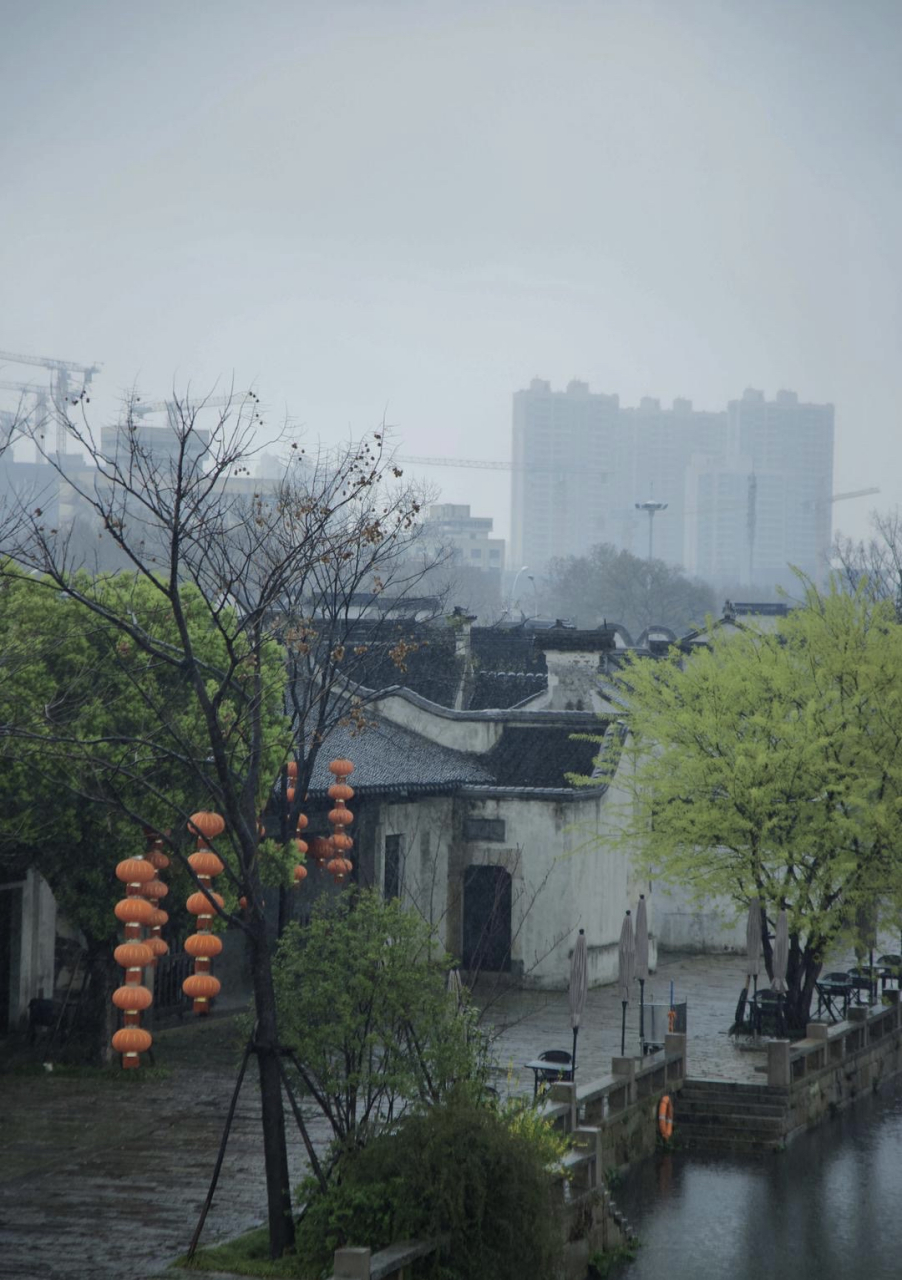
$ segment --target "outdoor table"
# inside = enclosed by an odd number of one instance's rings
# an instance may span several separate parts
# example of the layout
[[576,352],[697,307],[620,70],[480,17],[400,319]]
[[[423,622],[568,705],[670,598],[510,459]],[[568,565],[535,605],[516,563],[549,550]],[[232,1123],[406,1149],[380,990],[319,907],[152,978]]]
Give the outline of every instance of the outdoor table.
[[[833,1023],[846,1019],[852,986],[847,974],[828,974],[814,984],[818,994],[817,1017],[825,1008]],[[837,1012],[837,1006],[841,998],[842,1004],[842,1013]]]
[[561,1081],[572,1081],[572,1061],[557,1063],[541,1058],[524,1063],[525,1067],[532,1070],[534,1074],[534,1100],[538,1095],[540,1079],[543,1082]]

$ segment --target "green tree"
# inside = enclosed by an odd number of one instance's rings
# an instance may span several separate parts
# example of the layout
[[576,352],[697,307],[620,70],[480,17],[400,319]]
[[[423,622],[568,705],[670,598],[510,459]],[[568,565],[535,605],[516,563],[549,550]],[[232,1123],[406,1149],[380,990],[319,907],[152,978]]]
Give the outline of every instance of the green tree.
[[[11,568],[0,584],[0,721],[5,729],[0,767],[0,866],[36,868],[49,883],[63,916],[85,936],[89,999],[79,1037],[93,1058],[108,1058],[112,1015],[109,993],[117,971],[111,960],[119,928],[112,911],[123,890],[114,873],[117,861],[142,847],[136,817],[160,831],[176,823],[171,835],[177,851],[189,842],[183,817],[209,801],[196,767],[209,750],[203,727],[194,713],[182,671],[156,660],[70,594],[54,591]],[[94,582],[80,574],[74,579],[77,591],[93,590],[103,609],[129,613],[153,643],[172,646],[177,642],[176,620],[152,585],[131,573]],[[273,642],[263,654],[264,779],[274,776],[288,744],[284,699],[285,669],[280,650]],[[186,584],[178,595],[197,656],[211,670],[223,668],[226,658],[221,636],[207,626],[198,589]],[[248,747],[239,708],[230,694],[222,714],[235,722],[229,748],[232,769],[242,770]],[[225,893],[235,902],[234,875]]]
[[308,926],[290,925],[280,942],[275,973],[282,1042],[291,1049],[303,1091],[312,1098],[330,1126],[338,1153],[365,1143],[372,1133],[397,1119],[412,1103],[438,1103],[453,1089],[483,1093],[489,1068],[488,1041],[476,1024],[476,1015],[466,997],[447,992],[447,976],[453,962],[442,950],[430,925],[395,901],[386,901],[373,889],[319,903]]
[[[772,927],[779,909],[787,909],[790,934],[786,1008],[791,1027],[805,1027],[815,983],[828,951],[844,933],[854,937],[857,919],[872,917],[876,903],[893,908],[902,897],[902,869],[899,819],[902,800],[902,635],[889,602],[875,602],[864,589],[845,595],[836,586],[823,596],[809,585],[804,606],[790,613],[770,635],[748,630],[729,635],[712,629],[710,647],[689,657],[675,649],[663,661],[635,660],[625,669],[630,734],[623,777],[631,798],[622,815],[624,845],[636,849],[655,874],[690,891],[699,901],[718,895],[733,900],[739,914],[753,897],[760,897]],[[772,976],[771,935],[764,929],[764,957]]]
[[708,585],[657,559],[649,561],[607,544],[597,544],[582,556],[571,556],[551,561],[543,589],[543,606],[554,616],[576,619],[583,626],[597,626],[603,621],[622,623],[635,639],[651,624],[665,625],[679,634],[697,624],[715,608],[714,593]]

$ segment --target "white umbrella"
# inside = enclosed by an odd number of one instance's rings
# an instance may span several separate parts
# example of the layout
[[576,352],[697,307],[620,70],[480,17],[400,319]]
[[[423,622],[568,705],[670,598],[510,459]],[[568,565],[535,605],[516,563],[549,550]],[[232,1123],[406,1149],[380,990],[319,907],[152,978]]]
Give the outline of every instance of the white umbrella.
[[637,910],[635,937],[635,971],[640,987],[640,1053],[644,1053],[644,988],[645,982],[649,975],[649,959],[647,909],[644,893],[639,899]]
[[778,916],[775,933],[773,957],[773,977],[771,986],[778,996],[778,1034],[783,1028],[782,998],[787,990],[786,977],[788,962],[788,923],[786,910],[782,909]]
[[776,926],[773,955],[773,977],[771,985],[773,990],[780,996],[787,992],[786,977],[788,962],[788,922],[786,910],[782,909],[779,913]]
[[580,928],[577,940],[572,953],[568,994],[571,1025],[573,1032],[572,1068],[575,1077],[577,1040],[578,1032],[587,997],[588,983],[587,960],[587,946],[584,930]]
[[737,1029],[743,1020],[750,982],[754,978],[754,990],[757,995],[757,980],[760,969],[761,941],[761,909],[760,900],[756,897],[751,900],[747,919],[746,940],[747,959],[745,984],[740,994],[734,1021]]
[[629,999],[631,983],[634,975],[634,969],[635,957],[631,913],[627,909],[621,931],[618,949],[618,980],[622,1011],[621,1057],[625,1054],[625,1028],[626,1010]]

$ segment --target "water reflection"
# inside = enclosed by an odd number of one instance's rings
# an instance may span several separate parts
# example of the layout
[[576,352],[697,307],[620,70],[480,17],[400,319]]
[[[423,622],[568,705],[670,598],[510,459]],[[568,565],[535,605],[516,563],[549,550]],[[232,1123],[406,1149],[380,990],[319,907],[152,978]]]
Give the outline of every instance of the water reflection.
[[678,1154],[656,1157],[632,1175],[615,1196],[643,1242],[636,1261],[617,1274],[627,1280],[772,1280],[897,1280],[902,1274],[902,1082],[857,1103],[852,1110],[795,1140],[785,1153],[749,1158]]

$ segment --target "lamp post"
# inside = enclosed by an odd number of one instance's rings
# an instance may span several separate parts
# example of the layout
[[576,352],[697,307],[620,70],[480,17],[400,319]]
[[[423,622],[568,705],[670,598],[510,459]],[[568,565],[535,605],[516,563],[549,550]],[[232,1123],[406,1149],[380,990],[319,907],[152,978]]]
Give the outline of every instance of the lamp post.
[[516,573],[512,586],[509,599],[509,614],[513,613],[515,595],[520,576],[524,573],[529,573],[529,566],[524,565]]
[[651,561],[653,557],[653,525],[654,517],[656,513],[667,509],[669,504],[652,500],[648,500],[644,502],[634,504],[637,510],[646,512],[649,518],[648,543],[648,560]]

